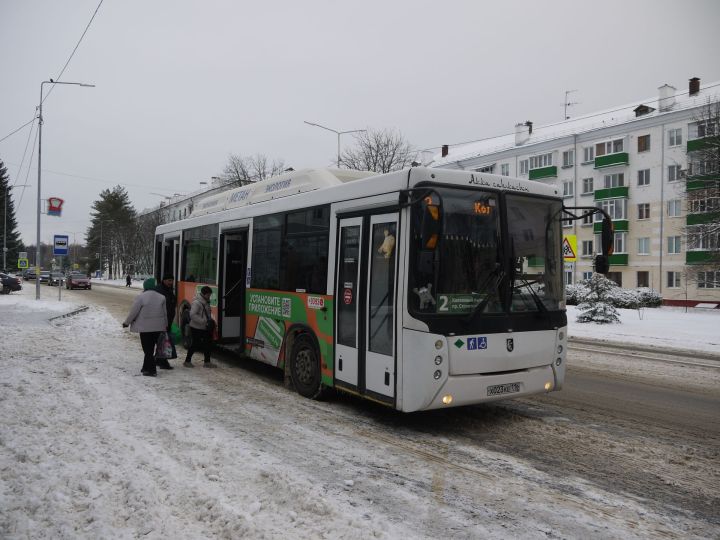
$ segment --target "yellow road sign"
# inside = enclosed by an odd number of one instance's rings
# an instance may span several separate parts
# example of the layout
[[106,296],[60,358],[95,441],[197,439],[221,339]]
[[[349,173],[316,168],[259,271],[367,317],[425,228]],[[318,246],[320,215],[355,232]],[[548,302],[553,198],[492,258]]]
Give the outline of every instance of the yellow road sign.
[[563,238],[562,248],[563,256],[565,262],[572,262],[576,261],[577,257],[577,240],[576,235],[565,235]]

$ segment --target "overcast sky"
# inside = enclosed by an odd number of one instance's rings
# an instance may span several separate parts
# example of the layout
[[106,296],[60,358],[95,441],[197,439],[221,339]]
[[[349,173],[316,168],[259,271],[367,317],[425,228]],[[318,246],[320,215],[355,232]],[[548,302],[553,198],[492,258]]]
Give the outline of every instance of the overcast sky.
[[[395,128],[418,150],[512,132],[515,122],[531,120],[539,125],[562,120],[565,90],[574,90],[570,114],[579,115],[652,97],[665,82],[685,91],[689,77],[700,76],[703,84],[720,80],[720,1],[710,0],[683,2],[662,0],[593,2],[366,0],[362,2],[317,1],[155,0],[105,0],[61,80],[96,84],[96,89],[57,85],[43,105],[42,199],[58,195],[66,200],[63,217],[42,216],[42,240],[50,243],[53,234],[68,233],[84,243],[91,206],[102,190],[123,184],[137,210],[157,205],[164,195],[190,192],[223,171],[229,154],[265,154],[295,168],[329,166],[335,161],[337,138],[333,133],[302,123],[306,119],[338,130]],[[33,118],[40,99],[40,82],[59,75],[100,0],[0,0],[0,139]],[[0,156],[10,172],[11,184],[29,184],[33,187],[13,190],[21,235],[26,244],[36,243],[37,147],[27,168],[37,129],[27,127],[0,143]],[[353,144],[352,135],[344,135],[342,146]]]

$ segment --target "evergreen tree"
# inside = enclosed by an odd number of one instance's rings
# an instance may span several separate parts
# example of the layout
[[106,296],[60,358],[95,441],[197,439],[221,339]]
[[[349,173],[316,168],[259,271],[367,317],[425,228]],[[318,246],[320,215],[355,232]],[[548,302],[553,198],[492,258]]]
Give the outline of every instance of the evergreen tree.
[[[26,250],[21,240],[18,232],[14,206],[13,195],[7,170],[2,160],[0,160],[0,226],[7,226],[7,230],[3,230],[3,237],[7,242],[6,246],[8,250],[6,256],[7,268],[3,270],[13,270],[17,268],[17,264],[18,252]],[[7,215],[4,214],[7,209]]]
[[130,201],[126,190],[119,185],[114,188],[103,190],[100,194],[100,198],[94,202],[91,213],[92,223],[87,232],[88,244],[91,254],[95,255],[90,264],[90,270],[102,268],[101,257],[104,262],[104,270],[109,271],[109,275],[121,275],[130,269],[136,257],[133,249],[136,244],[137,224],[136,212]]
[[594,322],[602,324],[615,323],[620,323],[620,319],[617,310],[610,301],[609,296],[610,292],[618,286],[613,281],[600,274],[594,273],[592,278],[582,283],[589,288],[589,292],[582,302],[577,306],[579,313],[576,320],[581,323],[588,322]]

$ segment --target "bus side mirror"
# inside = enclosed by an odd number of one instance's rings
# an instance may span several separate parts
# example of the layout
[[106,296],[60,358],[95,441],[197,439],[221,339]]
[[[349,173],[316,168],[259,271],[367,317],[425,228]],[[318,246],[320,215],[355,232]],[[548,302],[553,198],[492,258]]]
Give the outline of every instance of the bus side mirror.
[[614,246],[614,230],[613,225],[611,220],[608,216],[604,216],[602,222],[601,239],[602,255],[606,258],[613,254]]
[[607,274],[609,270],[609,262],[608,258],[603,255],[596,255],[594,263],[594,272],[602,274]]

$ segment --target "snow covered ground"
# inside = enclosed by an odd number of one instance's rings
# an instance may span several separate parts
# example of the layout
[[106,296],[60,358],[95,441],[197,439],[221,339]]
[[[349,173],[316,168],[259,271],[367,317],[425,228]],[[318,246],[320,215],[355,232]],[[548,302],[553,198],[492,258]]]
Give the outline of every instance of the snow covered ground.
[[[656,515],[638,500],[603,491],[579,478],[557,478],[532,468],[528,463],[488,450],[454,448],[473,457],[469,464],[450,469],[409,440],[401,455],[395,441],[356,411],[304,399],[248,371],[222,363],[217,370],[179,368],[152,378],[138,376],[142,358],[139,342],[102,308],[92,306],[76,315],[54,319],[80,307],[43,291],[43,301],[34,301],[34,287],[26,285],[23,291],[0,298],[0,538],[393,538],[568,537],[621,538],[705,536],[707,528],[684,517]],[[667,309],[623,312],[623,326],[575,325],[573,308],[569,309],[570,335],[717,352],[720,341],[720,313]],[[447,456],[449,441],[429,435],[431,445]]]

